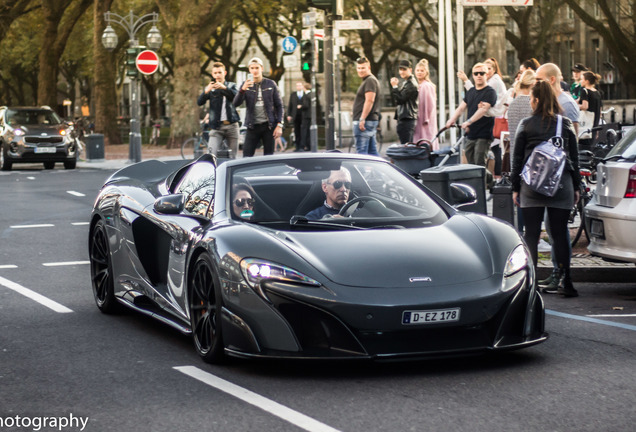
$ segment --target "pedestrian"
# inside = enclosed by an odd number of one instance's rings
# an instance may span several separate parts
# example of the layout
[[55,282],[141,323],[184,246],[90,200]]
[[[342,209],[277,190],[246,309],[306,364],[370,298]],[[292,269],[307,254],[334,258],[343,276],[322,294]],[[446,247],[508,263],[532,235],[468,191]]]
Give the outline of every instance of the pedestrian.
[[239,91],[234,99],[234,106],[237,107],[246,102],[246,108],[245,122],[247,129],[243,149],[243,157],[249,157],[253,156],[258,145],[262,143],[264,150],[264,155],[272,155],[274,151],[275,139],[281,136],[283,128],[283,104],[278,87],[274,81],[263,77],[263,62],[259,57],[253,57],[248,63],[248,70],[251,75],[241,86]]
[[579,107],[581,111],[586,111],[594,113],[593,127],[599,126],[602,104],[602,99],[600,93],[596,88],[596,84],[600,81],[601,76],[590,71],[581,72],[581,87],[579,95]]
[[415,70],[415,75],[418,82],[418,111],[413,141],[417,142],[422,139],[431,142],[432,150],[439,150],[439,141],[432,142],[438,133],[437,120],[437,102],[436,87],[431,81],[428,60],[422,59],[417,64]]
[[581,84],[582,72],[585,72],[589,70],[586,66],[580,63],[576,63],[572,68],[572,75],[573,81],[570,87],[569,91],[573,99],[576,101],[579,99],[582,86]]
[[226,140],[228,146],[232,151],[234,156],[238,154],[239,126],[240,118],[233,103],[234,98],[238,92],[237,84],[226,80],[227,71],[224,64],[220,62],[215,62],[212,66],[212,79],[199,97],[197,102],[199,106],[204,105],[206,101],[209,101],[209,109],[207,125],[208,129],[208,152],[215,155],[224,140]]
[[[535,76],[537,81],[545,81],[550,84],[562,109],[564,117],[568,118],[572,122],[576,136],[578,137],[579,123],[579,107],[570,94],[561,88],[562,75],[561,71],[557,65],[552,63],[546,63],[538,68]],[[551,255],[553,267],[553,271],[549,277],[538,281],[539,285],[551,289],[555,289],[558,285],[558,271],[559,271],[554,248],[554,240],[552,242],[551,225],[547,222],[546,229],[551,245]],[[571,255],[570,234],[568,229],[566,232],[568,247]]]
[[[514,154],[514,145],[516,136],[516,132],[521,121],[526,118],[531,116],[533,111],[530,102],[530,92],[535,82],[535,74],[533,70],[528,67],[522,74],[513,87],[514,91],[514,98],[510,103],[508,110],[509,138],[510,142],[509,155],[511,159]],[[524,233],[524,226],[523,213],[519,210],[517,213],[517,229],[519,233]]]
[[290,95],[287,113],[287,119],[289,124],[293,124],[295,140],[295,152],[303,151],[304,147],[304,144],[302,140],[302,102],[305,91],[304,83],[301,81],[296,82],[296,91]]
[[484,63],[478,63],[473,66],[472,73],[475,83],[466,93],[462,102],[445,125],[448,129],[456,122],[463,112],[467,110],[467,120],[462,123],[461,128],[466,132],[466,141],[464,147],[465,155],[468,163],[482,166],[486,168],[486,187],[491,188],[493,177],[487,166],[489,148],[493,138],[492,134],[495,118],[486,116],[487,111],[497,103],[497,95],[494,89],[487,85],[486,79],[487,67]]
[[[493,125],[493,137],[490,150],[493,154],[495,165],[493,171],[493,175],[501,175],[502,159],[501,142],[500,138],[501,132],[508,130],[506,123],[505,116],[508,100],[507,88],[501,77],[501,72],[498,63],[494,57],[486,59],[483,63],[487,66],[487,84],[495,90],[497,97],[497,101],[488,111],[486,115],[495,118]],[[473,84],[462,71],[457,76],[464,81],[464,85],[467,90],[473,86]]]
[[412,63],[408,60],[401,60],[399,63],[399,75],[402,80],[401,84],[397,76],[390,79],[392,98],[397,107],[394,118],[397,120],[397,132],[400,143],[404,144],[413,142],[413,137],[418,109],[418,84],[413,74]]
[[[513,186],[513,202],[522,209],[526,228],[524,237],[536,270],[538,255],[538,243],[541,231],[541,227],[546,209],[549,216],[548,221],[552,235],[554,256],[557,263],[558,285],[553,288],[544,288],[543,292],[560,294],[566,297],[574,297],[579,294],[573,286],[570,273],[571,251],[568,233],[568,221],[571,209],[578,202],[581,179],[579,171],[577,138],[571,120],[560,115],[562,111],[551,85],[545,81],[539,81],[532,87],[531,96],[532,116],[522,120],[516,132],[511,179]],[[524,164],[536,146],[557,135],[557,127],[560,119],[562,123],[561,137],[564,149],[567,155],[567,160],[558,191],[551,197],[533,191],[522,181],[521,174]]]
[[353,105],[353,133],[356,145],[356,151],[360,154],[367,154],[379,156],[377,149],[376,136],[379,120],[379,92],[380,88],[378,80],[371,72],[370,61],[365,57],[359,57],[356,61],[356,70],[359,77],[362,78],[362,82],[357,90]]
[[311,83],[305,82],[303,86],[304,94],[302,101],[301,107],[302,127],[301,126],[302,141],[304,144],[304,151],[311,151],[311,133],[312,109],[312,104]]
[[537,59],[533,58],[529,58],[531,59],[525,60],[523,61],[520,66],[520,72],[523,72],[528,69],[535,71],[540,67],[540,64]]

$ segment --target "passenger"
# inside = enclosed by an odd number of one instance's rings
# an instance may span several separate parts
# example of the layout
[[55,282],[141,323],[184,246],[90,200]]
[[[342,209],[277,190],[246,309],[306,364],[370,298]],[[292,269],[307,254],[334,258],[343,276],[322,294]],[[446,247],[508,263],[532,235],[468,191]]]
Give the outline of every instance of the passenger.
[[250,220],[254,214],[254,205],[255,201],[254,199],[255,193],[251,187],[245,183],[239,183],[234,185],[232,191],[232,202],[233,214],[237,217],[243,220]]
[[323,205],[306,214],[307,219],[312,220],[318,220],[324,218],[326,215],[337,216],[340,210],[348,201],[351,189],[351,176],[349,170],[343,167],[339,170],[330,172],[330,176],[322,181],[322,189],[325,194],[325,200]]

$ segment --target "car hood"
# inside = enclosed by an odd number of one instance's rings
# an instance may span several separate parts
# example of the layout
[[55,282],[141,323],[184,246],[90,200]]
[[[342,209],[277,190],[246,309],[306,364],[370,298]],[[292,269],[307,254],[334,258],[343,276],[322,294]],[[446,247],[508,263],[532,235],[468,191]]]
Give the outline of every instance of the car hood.
[[45,134],[51,136],[60,136],[60,131],[65,129],[64,125],[29,125],[25,126],[21,125],[19,127],[24,130],[26,134],[33,135],[41,135]]
[[274,236],[295,252],[326,277],[337,284],[361,287],[413,287],[417,285],[428,285],[463,284],[488,278],[494,273],[493,258],[487,241],[481,230],[467,218],[455,216],[441,226],[412,229],[382,229],[370,230],[294,232],[288,233],[282,239],[280,232]]

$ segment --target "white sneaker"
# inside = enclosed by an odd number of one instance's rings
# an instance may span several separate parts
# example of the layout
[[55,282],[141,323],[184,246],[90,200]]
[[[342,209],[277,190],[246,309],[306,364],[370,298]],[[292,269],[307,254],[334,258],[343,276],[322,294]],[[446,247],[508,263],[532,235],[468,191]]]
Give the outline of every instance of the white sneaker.
[[551,245],[544,240],[542,239],[540,239],[538,245],[538,252],[547,253],[545,252],[550,253],[551,251]]

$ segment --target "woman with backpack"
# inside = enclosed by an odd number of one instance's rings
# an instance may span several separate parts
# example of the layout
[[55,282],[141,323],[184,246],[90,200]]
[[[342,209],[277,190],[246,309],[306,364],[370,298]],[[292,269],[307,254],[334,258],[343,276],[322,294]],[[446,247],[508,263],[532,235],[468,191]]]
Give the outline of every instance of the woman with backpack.
[[[511,180],[513,184],[513,200],[521,209],[525,223],[525,239],[535,266],[538,258],[537,246],[539,241],[544,214],[547,208],[548,222],[554,243],[553,248],[558,267],[559,284],[557,289],[543,291],[550,293],[557,293],[566,297],[575,297],[579,294],[573,286],[570,273],[571,254],[566,233],[568,229],[568,220],[571,209],[578,200],[581,180],[579,169],[577,139],[571,121],[560,114],[561,108],[549,83],[544,81],[537,81],[530,92],[530,103],[533,111],[532,116],[522,120],[516,132],[512,165]],[[531,155],[535,147],[559,135],[557,125],[561,122],[560,140],[567,158],[557,191],[553,196],[547,196],[533,190],[523,181],[521,176],[524,165]]]

